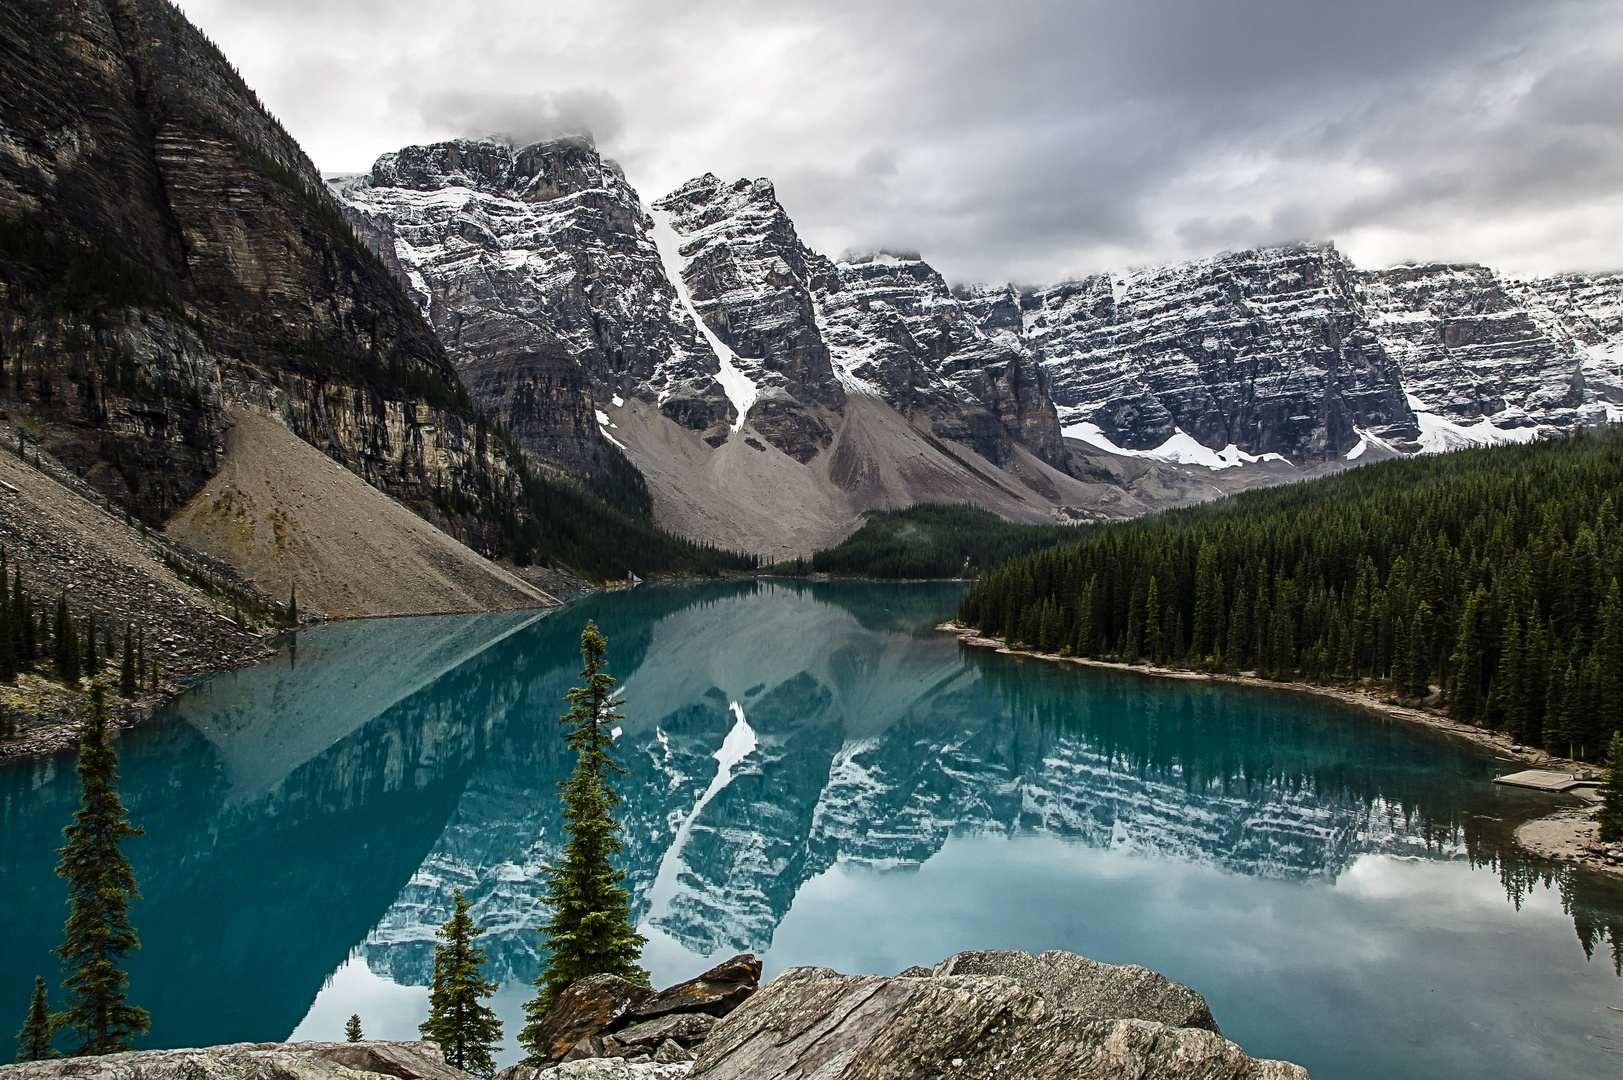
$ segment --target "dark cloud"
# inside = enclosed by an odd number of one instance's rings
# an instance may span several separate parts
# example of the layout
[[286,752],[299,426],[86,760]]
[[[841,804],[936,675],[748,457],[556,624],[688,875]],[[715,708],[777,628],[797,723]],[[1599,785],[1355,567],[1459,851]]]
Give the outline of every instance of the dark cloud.
[[1623,0],[1530,3],[1526,0],[1134,0],[1023,0],[1015,5],[966,0],[688,0],[471,0],[452,6],[421,0],[186,1],[186,9],[222,45],[324,168],[350,171],[407,142],[497,132],[518,140],[589,131],[650,201],[696,173],[772,177],[807,241],[826,251],[916,248],[953,278],[1038,280],[1296,239],[1332,239],[1366,265],[1411,258],[1473,259],[1523,272],[1623,267]]

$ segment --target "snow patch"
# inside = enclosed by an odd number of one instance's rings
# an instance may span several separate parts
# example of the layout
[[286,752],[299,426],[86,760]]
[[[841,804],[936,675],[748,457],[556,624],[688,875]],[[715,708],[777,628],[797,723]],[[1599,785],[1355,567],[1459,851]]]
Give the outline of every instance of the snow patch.
[[1401,456],[1401,452],[1386,441],[1360,428],[1354,428],[1359,436],[1359,442],[1343,456],[1347,460],[1356,460],[1360,458],[1372,447],[1380,448]]
[[1415,415],[1421,430],[1419,442],[1422,454],[1444,453],[1465,448],[1532,442],[1538,438],[1538,427],[1509,428],[1497,428],[1487,416],[1472,424],[1462,425],[1431,412],[1417,410]]
[[737,413],[731,432],[738,432],[745,422],[748,412],[759,396],[759,387],[742,369],[735,354],[709,327],[696,311],[681,272],[679,248],[680,242],[670,223],[670,213],[662,211],[648,211],[654,223],[653,234],[654,240],[667,274],[683,306],[711,346],[718,360],[720,369],[717,379]]
[[1200,443],[1180,428],[1165,442],[1152,450],[1133,450],[1117,446],[1093,422],[1080,422],[1062,428],[1062,434],[1120,456],[1144,458],[1179,464],[1199,465],[1215,471],[1266,461],[1280,461],[1289,464],[1288,459],[1277,453],[1254,455],[1239,449],[1233,442],[1221,450],[1214,450]]
[[624,400],[620,395],[616,394],[612,396],[612,404],[618,408],[624,406]]

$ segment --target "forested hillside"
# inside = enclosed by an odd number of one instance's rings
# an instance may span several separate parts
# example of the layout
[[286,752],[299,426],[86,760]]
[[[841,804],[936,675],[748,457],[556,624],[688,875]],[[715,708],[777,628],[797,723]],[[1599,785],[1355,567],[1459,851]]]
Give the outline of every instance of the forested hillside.
[[816,552],[809,560],[797,559],[774,569],[799,575],[809,572],[893,579],[966,577],[1076,535],[1076,526],[1016,524],[1005,520],[989,511],[965,504],[923,504],[894,510],[867,512],[859,529],[835,547]]
[[1040,651],[1258,673],[1274,679],[1324,682],[1383,680],[1401,700],[1429,698],[1460,720],[1502,729],[1521,742],[1594,759],[1623,722],[1623,525],[1623,431],[1608,429],[1540,443],[1384,462],[1312,482],[1240,494],[1228,500],[1086,532],[1080,541],[1041,551],[988,574],[964,597],[958,617],[965,625]]

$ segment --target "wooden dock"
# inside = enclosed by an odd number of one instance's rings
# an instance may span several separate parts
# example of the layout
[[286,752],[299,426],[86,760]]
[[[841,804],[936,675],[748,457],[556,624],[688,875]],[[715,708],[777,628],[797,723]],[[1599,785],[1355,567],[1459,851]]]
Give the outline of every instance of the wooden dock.
[[1493,783],[1528,788],[1550,792],[1563,792],[1579,786],[1593,786],[1598,782],[1592,774],[1588,775],[1532,769],[1496,777]]

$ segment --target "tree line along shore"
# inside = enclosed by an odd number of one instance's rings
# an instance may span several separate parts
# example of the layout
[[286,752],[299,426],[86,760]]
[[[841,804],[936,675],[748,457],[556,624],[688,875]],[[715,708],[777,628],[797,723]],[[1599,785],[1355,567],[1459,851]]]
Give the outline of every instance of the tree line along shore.
[[1088,532],[1075,542],[1046,548],[987,572],[962,598],[957,621],[1016,647],[1056,654],[1232,673],[1251,671],[1277,681],[1372,687],[1397,702],[1444,711],[1456,721],[1503,731],[1517,742],[1586,761],[1603,758],[1623,719],[1623,432],[1605,430],[1531,444],[1380,463],[1302,484],[1245,493],[1216,503]]

